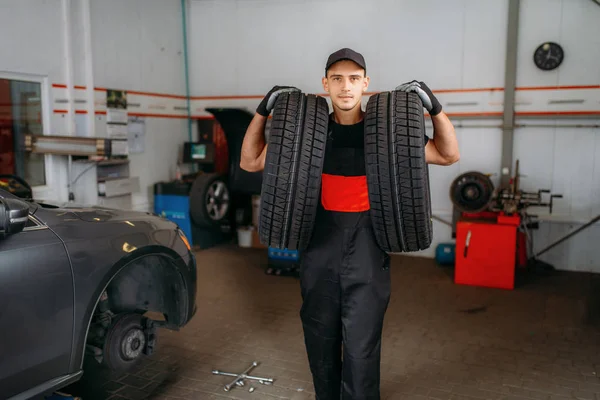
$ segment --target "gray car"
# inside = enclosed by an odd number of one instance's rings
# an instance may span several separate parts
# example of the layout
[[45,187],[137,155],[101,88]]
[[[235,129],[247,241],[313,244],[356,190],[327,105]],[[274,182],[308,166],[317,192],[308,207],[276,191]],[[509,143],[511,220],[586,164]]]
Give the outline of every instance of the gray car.
[[[96,208],[59,207],[22,199],[0,189],[0,398],[28,398],[49,393],[76,381],[82,376],[84,362],[98,362],[109,370],[124,371],[136,364],[140,358],[151,353],[155,344],[157,326],[177,330],[190,321],[196,310],[196,262],[187,238],[174,223],[150,213]],[[159,315],[152,319],[147,315]]]

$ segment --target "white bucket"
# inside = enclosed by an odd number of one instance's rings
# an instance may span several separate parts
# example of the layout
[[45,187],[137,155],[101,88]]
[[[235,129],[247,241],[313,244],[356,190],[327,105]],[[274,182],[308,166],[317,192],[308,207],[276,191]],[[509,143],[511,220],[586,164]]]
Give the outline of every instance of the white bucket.
[[252,235],[253,229],[248,227],[242,227],[237,230],[238,240],[238,245],[241,247],[251,247],[252,245]]

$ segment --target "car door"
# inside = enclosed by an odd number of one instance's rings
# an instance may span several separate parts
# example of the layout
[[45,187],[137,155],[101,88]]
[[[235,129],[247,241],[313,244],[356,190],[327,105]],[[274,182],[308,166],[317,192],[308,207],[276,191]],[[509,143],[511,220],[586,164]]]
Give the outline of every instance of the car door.
[[71,266],[63,242],[48,228],[30,214],[28,224],[21,232],[8,235],[0,232],[0,390],[2,398],[8,398],[22,392],[40,387],[51,380],[68,374],[72,343],[73,319],[73,290]]

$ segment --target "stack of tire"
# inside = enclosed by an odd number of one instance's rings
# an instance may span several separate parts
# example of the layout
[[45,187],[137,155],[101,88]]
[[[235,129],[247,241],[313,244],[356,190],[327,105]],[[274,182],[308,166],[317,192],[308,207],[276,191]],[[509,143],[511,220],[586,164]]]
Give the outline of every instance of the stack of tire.
[[[422,102],[416,93],[392,91],[372,95],[368,100],[365,117],[365,158],[370,205],[370,214],[378,245],[386,252],[411,252],[429,248],[432,238],[432,226],[429,178],[424,149],[425,126]],[[312,235],[320,199],[321,176],[328,132],[329,110],[327,102],[323,97],[299,92],[280,94],[274,107],[263,177],[259,221],[259,235],[261,242],[269,247],[302,251],[306,248]]]

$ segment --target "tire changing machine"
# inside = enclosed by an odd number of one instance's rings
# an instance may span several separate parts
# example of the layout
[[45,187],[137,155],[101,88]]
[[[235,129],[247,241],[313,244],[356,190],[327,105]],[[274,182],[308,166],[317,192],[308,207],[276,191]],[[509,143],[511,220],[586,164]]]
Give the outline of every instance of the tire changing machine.
[[186,175],[169,182],[159,182],[154,185],[154,213],[168,219],[177,224],[188,238],[192,246],[202,249],[209,248],[230,241],[233,237],[233,232],[230,209],[232,204],[226,177],[214,172],[214,144],[210,142],[197,142],[193,143],[185,142],[184,147],[184,163],[193,163],[199,166],[201,170],[199,173]]
[[[455,265],[454,283],[506,289],[514,289],[518,279],[517,273],[523,277],[524,272],[534,270],[552,270],[553,267],[538,260],[533,255],[533,239],[531,231],[540,227],[537,217],[527,211],[527,207],[549,207],[549,213],[552,213],[553,199],[563,197],[559,194],[550,194],[550,190],[539,190],[535,192],[526,192],[520,189],[519,161],[517,159],[515,173],[507,188],[495,188],[489,176],[478,171],[469,171],[462,174],[453,181],[450,188],[450,198],[453,204],[452,236],[457,240],[453,256]],[[542,194],[548,194],[549,201],[543,201]]]

